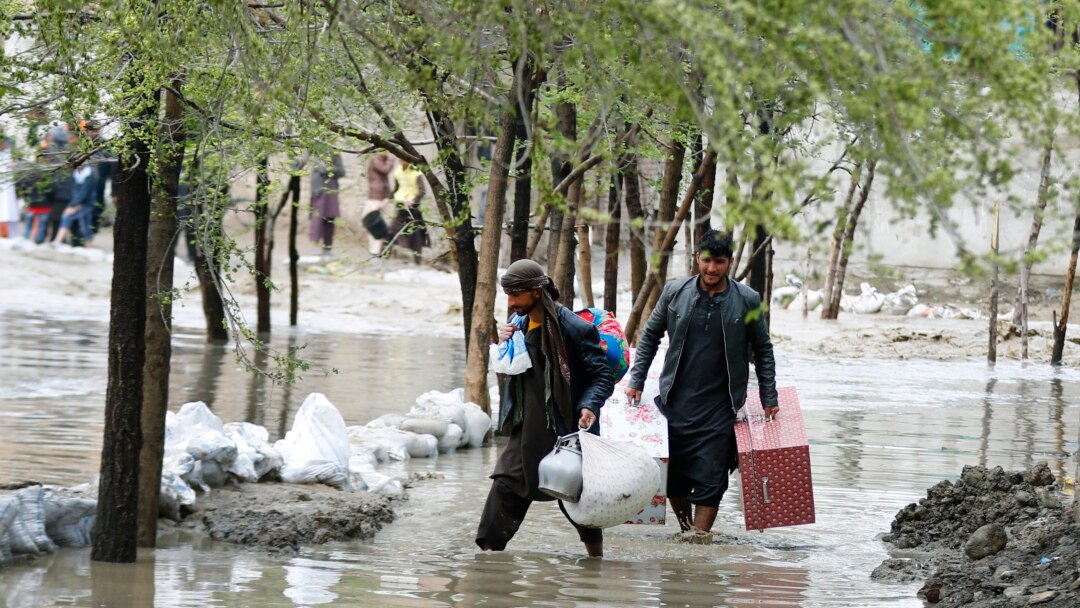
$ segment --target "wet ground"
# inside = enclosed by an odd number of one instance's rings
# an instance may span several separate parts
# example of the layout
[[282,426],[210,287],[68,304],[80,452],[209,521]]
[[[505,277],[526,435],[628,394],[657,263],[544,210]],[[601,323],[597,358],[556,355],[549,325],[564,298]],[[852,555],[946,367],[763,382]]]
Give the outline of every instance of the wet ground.
[[[398,465],[402,471],[437,471],[445,477],[421,482],[398,507],[398,519],[369,542],[320,546],[294,555],[268,555],[175,532],[165,533],[156,551],[143,553],[136,565],[116,566],[91,563],[88,550],[65,550],[37,561],[0,570],[0,601],[9,606],[281,606],[330,604],[366,606],[710,606],[921,606],[914,594],[918,586],[872,582],[870,572],[888,555],[879,540],[897,511],[942,478],[956,478],[964,464],[983,464],[1017,470],[1046,459],[1056,475],[1073,474],[1080,410],[1080,371],[1004,361],[991,370],[982,362],[848,360],[786,352],[778,349],[779,382],[798,386],[811,445],[818,524],[759,533],[743,531],[737,482],[722,506],[717,528],[722,544],[701,547],[676,542],[675,527],[619,527],[606,532],[605,560],[585,560],[575,535],[552,504],[537,505],[505,554],[483,554],[471,542],[497,450],[476,450]],[[179,334],[174,354],[173,401],[204,400],[226,421],[247,419],[280,434],[307,392],[324,391],[352,425],[384,413],[406,410],[419,392],[460,386],[464,365],[460,340],[429,339],[421,349],[416,338],[323,334],[292,337],[317,367],[341,370],[327,377],[313,370],[299,386],[286,390],[245,374],[227,349],[206,349],[197,334]],[[83,483],[96,473],[101,436],[106,361],[104,324],[85,321],[29,318],[0,314],[0,482],[28,478],[56,484]],[[291,338],[281,331],[274,343],[286,348]]]

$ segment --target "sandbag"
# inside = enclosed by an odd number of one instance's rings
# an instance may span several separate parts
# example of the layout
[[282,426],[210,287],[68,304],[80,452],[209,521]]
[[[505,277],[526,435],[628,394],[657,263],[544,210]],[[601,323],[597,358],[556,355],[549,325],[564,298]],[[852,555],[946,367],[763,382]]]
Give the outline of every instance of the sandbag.
[[581,430],[578,434],[582,452],[582,493],[577,503],[562,502],[563,506],[571,519],[584,527],[603,528],[622,524],[649,504],[659,486],[661,472],[655,460],[641,448],[629,443],[611,441]]
[[163,471],[160,488],[159,501],[159,516],[179,522],[183,515],[181,508],[190,507],[196,503],[196,492],[178,475],[171,471]]
[[13,553],[18,554],[38,555],[44,553],[50,553],[56,550],[57,546],[48,536],[45,529],[45,513],[42,486],[38,485],[21,489],[13,495],[18,502],[18,510],[10,529],[10,539]]
[[430,434],[425,434],[415,433],[407,445],[408,452],[411,458],[430,458],[438,455],[438,438]]
[[77,548],[89,546],[91,542],[91,534],[95,519],[97,502],[89,499],[57,496],[54,492],[46,492],[44,496],[45,530],[48,537],[60,547]]
[[295,416],[293,426],[283,439],[273,445],[281,454],[285,463],[281,470],[281,479],[287,483],[321,483],[349,490],[349,463],[350,453],[348,433],[342,416],[329,400],[322,393],[312,393],[305,400]]
[[492,425],[492,421],[491,416],[484,412],[480,406],[471,402],[467,402],[462,405],[465,411],[466,425],[463,429],[465,434],[464,440],[467,447],[474,448],[482,447],[485,438]]
[[461,427],[454,423],[450,423],[446,433],[438,442],[438,451],[441,453],[453,453],[459,447],[461,447],[461,440],[464,436],[464,432]]
[[466,428],[467,424],[465,407],[463,407],[464,399],[464,391],[461,387],[447,393],[436,391],[429,391],[417,397],[415,406],[410,410],[410,414],[437,414],[462,429]]
[[436,414],[427,414],[423,415],[415,414],[411,414],[403,419],[398,428],[404,431],[420,434],[432,435],[439,439],[446,434],[449,424],[448,420]]
[[249,482],[256,482],[264,476],[273,471],[280,469],[283,464],[283,460],[280,454],[269,442],[269,433],[264,427],[246,422],[232,422],[224,425],[227,437],[235,443],[238,453],[236,460],[231,466],[227,467],[228,471]]
[[374,428],[400,428],[401,422],[405,419],[401,414],[389,413],[378,417],[373,420],[368,422],[366,426]]
[[364,426],[354,426],[348,428],[347,434],[351,452],[356,453],[358,448],[369,448],[374,450],[379,462],[384,462],[388,460],[401,461],[410,460],[409,443],[416,434],[392,428],[372,428]]
[[15,521],[19,513],[19,500],[13,495],[0,496],[0,562],[13,558],[12,537],[12,529]]

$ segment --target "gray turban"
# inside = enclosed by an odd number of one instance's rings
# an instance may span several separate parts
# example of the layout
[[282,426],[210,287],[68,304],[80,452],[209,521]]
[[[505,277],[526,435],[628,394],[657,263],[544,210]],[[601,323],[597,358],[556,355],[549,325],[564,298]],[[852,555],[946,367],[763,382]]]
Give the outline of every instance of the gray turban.
[[540,265],[531,259],[521,259],[512,263],[500,279],[501,286],[505,289],[528,289],[545,288],[553,300],[558,300],[558,291],[553,282]]

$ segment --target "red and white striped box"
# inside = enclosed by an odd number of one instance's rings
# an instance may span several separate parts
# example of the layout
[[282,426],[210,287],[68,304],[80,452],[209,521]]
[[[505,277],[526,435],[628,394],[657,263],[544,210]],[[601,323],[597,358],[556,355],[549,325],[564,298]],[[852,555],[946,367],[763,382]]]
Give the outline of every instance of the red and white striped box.
[[743,506],[746,529],[760,531],[769,528],[815,523],[815,511],[808,442],[795,387],[782,387],[778,390],[780,408],[775,420],[765,421],[759,397],[756,391],[751,391],[735,428],[742,485]]

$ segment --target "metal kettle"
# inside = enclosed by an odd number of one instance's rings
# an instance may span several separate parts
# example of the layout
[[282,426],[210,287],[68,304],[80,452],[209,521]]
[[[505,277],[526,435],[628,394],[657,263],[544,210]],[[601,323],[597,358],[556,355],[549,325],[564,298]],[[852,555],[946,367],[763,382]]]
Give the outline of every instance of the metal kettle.
[[579,438],[577,432],[559,438],[556,442],[554,449],[540,461],[538,470],[539,484],[539,490],[551,496],[568,502],[575,503],[579,500],[582,490],[582,455]]

